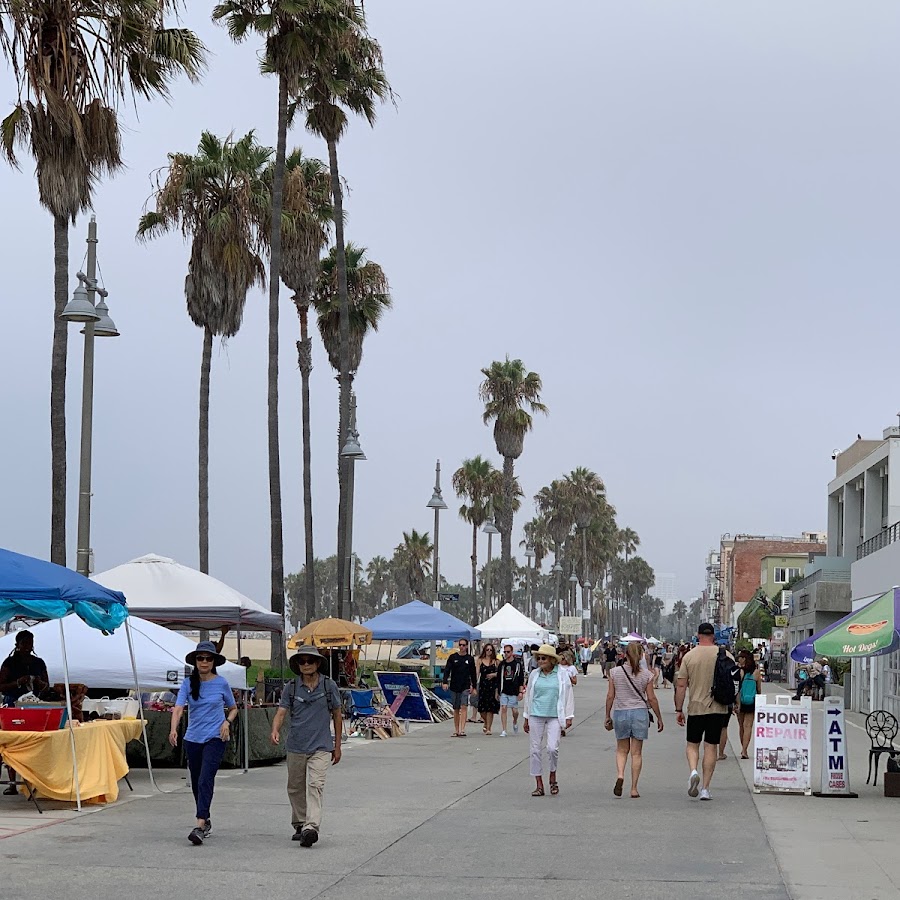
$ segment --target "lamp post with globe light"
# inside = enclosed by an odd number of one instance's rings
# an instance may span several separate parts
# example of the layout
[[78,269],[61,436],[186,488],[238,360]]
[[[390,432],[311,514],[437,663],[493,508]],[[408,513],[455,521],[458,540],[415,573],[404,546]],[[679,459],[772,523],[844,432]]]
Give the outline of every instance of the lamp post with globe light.
[[482,530],[488,535],[487,548],[487,560],[485,572],[485,617],[489,617],[492,612],[491,579],[492,557],[492,540],[493,536],[500,533],[496,527],[493,520],[493,515],[492,502],[489,502],[487,518]]
[[536,556],[533,544],[529,542],[526,544],[525,555],[527,562],[526,601],[526,606],[529,618],[534,619],[533,585],[532,578],[532,564]]
[[[345,443],[340,455],[348,461],[347,484],[347,500],[346,537],[345,559],[341,561],[340,572],[348,602],[347,618],[352,622],[352,614],[354,568],[352,546],[355,479],[355,462],[367,460],[367,458],[360,445],[356,416],[356,396],[351,391],[350,404],[350,420]],[[343,617],[342,604],[338,603],[337,618]]]

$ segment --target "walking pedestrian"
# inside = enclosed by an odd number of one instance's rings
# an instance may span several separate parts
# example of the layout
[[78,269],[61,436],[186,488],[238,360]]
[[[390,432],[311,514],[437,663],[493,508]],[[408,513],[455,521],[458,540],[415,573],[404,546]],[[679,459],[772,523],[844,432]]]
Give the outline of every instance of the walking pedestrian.
[[478,673],[478,711],[482,715],[484,723],[483,733],[489,737],[492,733],[492,725],[494,717],[500,710],[498,675],[499,669],[493,644],[487,643],[482,650],[479,658]]
[[607,642],[603,651],[604,667],[604,678],[608,679],[610,671],[614,668],[616,662],[617,654],[615,644],[611,642]]
[[560,653],[561,660],[561,664],[565,669],[573,686],[577,684],[578,670],[574,664],[574,655],[571,650],[567,650]]
[[535,789],[532,793],[533,797],[544,796],[543,767],[543,746],[545,739],[548,759],[550,791],[551,795],[559,794],[557,775],[560,736],[563,730],[571,727],[574,714],[574,704],[572,686],[568,675],[559,664],[560,659],[555,648],[548,644],[540,645],[534,656],[537,666],[529,675],[525,698],[524,729],[530,736],[530,774],[535,777]]
[[342,720],[340,693],[336,682],[321,671],[327,661],[316,647],[301,645],[288,662],[297,677],[285,688],[272,724],[271,741],[278,746],[284,720],[289,715],[289,729],[287,741],[287,790],[292,812],[293,840],[298,840],[303,847],[310,847],[318,841],[321,824],[325,783],[329,766],[338,764],[341,758]]
[[525,676],[523,660],[514,656],[514,647],[510,644],[506,644],[503,649],[503,657],[501,661],[498,675],[501,725],[501,737],[507,737],[508,717],[508,710],[512,709],[512,729],[514,734],[518,732],[519,702],[524,698],[525,684]]
[[177,747],[179,723],[185,708],[189,708],[189,721],[183,740],[195,803],[196,825],[188,835],[189,842],[200,846],[212,831],[210,812],[216,775],[231,737],[230,726],[237,717],[237,707],[230,687],[225,678],[217,674],[217,666],[225,664],[226,658],[216,651],[214,642],[201,640],[195,650],[186,655],[185,662],[193,667],[190,677],[181,684],[171,716],[169,740],[173,747]]
[[[727,705],[717,702],[712,695],[712,691],[719,648],[715,644],[715,631],[712,623],[702,623],[698,628],[696,646],[685,654],[676,676],[675,707],[679,726],[686,726],[686,756],[690,770],[688,794],[706,801],[711,799],[709,789],[716,765],[718,748],[722,730],[727,721]],[[700,771],[700,744],[704,743],[702,770],[702,787]],[[689,696],[687,719],[683,711],[686,692]]]
[[454,715],[454,737],[465,737],[468,697],[471,691],[477,688],[477,672],[474,658],[469,653],[469,643],[467,639],[459,639],[457,646],[457,651],[449,656],[444,668],[442,678],[442,685],[445,690],[449,689]]
[[627,758],[631,753],[631,798],[639,798],[638,783],[642,768],[642,746],[649,733],[650,708],[655,712],[658,732],[663,730],[663,722],[657,697],[654,692],[652,673],[641,667],[641,649],[640,642],[630,642],[626,650],[627,663],[611,671],[606,703],[606,728],[614,727],[617,742],[616,753],[617,779],[612,793],[619,798],[622,794]]
[[741,746],[741,759],[749,759],[748,749],[752,734],[755,709],[755,698],[761,691],[761,673],[751,652],[746,649],[739,651],[737,661],[741,671],[741,679],[739,689],[737,713]]
[[579,653],[583,676],[587,677],[588,671],[588,667],[592,657],[592,652],[590,647],[588,644],[584,644]]

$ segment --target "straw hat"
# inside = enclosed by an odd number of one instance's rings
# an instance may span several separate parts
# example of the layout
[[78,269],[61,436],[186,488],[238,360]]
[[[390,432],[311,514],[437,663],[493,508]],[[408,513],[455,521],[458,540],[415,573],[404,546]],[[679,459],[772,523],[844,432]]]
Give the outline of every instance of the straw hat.
[[542,644],[538,650],[532,652],[532,656],[546,656],[551,658],[558,662],[560,658],[556,649],[552,645],[546,644]]

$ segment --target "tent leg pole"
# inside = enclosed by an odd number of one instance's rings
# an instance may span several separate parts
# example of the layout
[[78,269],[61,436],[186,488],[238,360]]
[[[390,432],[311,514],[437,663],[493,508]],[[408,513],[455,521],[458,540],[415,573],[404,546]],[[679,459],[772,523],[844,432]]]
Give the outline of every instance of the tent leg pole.
[[159,790],[153,774],[151,756],[147,733],[146,722],[143,712],[142,696],[140,688],[133,647],[132,637],[129,619],[126,618],[125,623],[126,636],[128,642],[130,659],[135,683],[136,695],[139,706],[138,716],[141,722],[142,740],[145,748],[147,768],[150,782],[152,787]]
[[76,806],[79,811],[82,809],[76,747],[74,735],[74,723],[72,717],[71,694],[63,623],[63,619],[59,619],[59,625],[66,697],[66,704],[68,715],[68,726],[72,754],[76,799]]
[[249,735],[249,712],[248,708],[249,698],[249,691],[242,691],[243,703],[243,738],[244,774],[248,773],[250,760]]

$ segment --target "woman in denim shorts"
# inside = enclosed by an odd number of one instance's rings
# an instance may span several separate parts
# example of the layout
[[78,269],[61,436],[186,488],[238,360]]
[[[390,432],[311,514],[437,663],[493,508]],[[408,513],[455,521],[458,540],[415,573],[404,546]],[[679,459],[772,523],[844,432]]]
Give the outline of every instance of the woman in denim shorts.
[[622,795],[627,757],[631,753],[631,798],[639,798],[638,783],[642,767],[642,745],[649,732],[649,709],[655,713],[658,732],[663,731],[663,723],[658,702],[653,689],[654,672],[640,668],[643,651],[640,643],[635,641],[628,644],[625,663],[610,670],[606,709],[606,728],[614,728],[617,742],[616,755],[617,776],[613,793],[617,798]]

